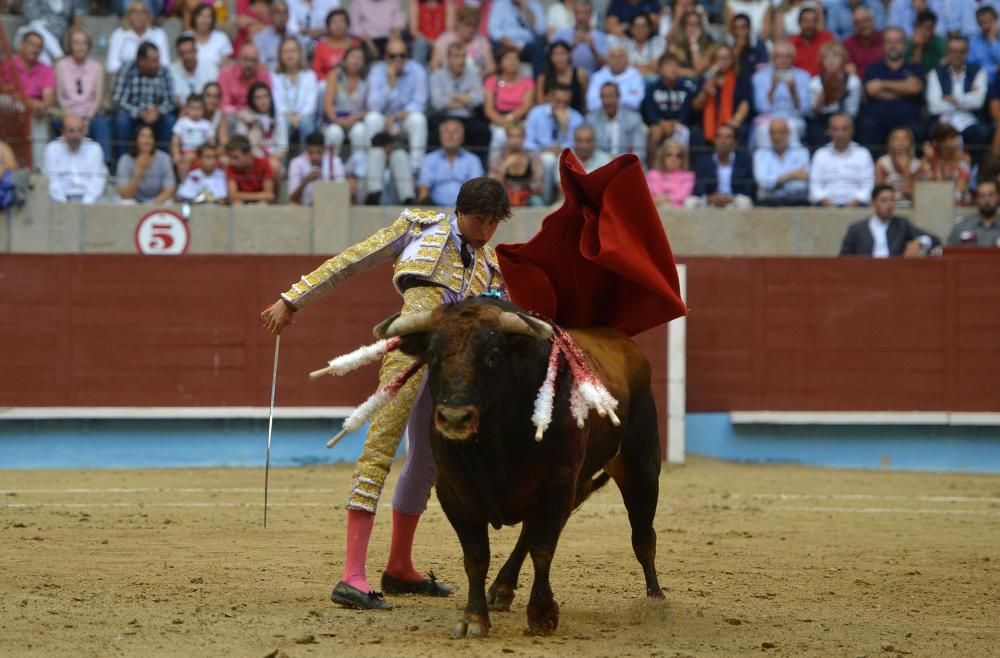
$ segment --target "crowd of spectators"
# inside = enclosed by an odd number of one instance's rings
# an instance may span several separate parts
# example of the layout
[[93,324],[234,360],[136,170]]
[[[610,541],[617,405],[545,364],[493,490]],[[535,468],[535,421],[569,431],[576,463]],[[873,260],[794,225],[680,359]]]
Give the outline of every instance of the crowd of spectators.
[[[550,204],[558,196],[558,154],[571,147],[589,171],[625,152],[639,156],[656,201],[675,207],[779,205],[868,206],[874,184],[887,184],[897,204],[909,203],[916,180],[954,180],[957,204],[976,202],[977,181],[992,180],[1000,159],[1000,20],[1000,1],[889,0],[701,0],[614,0],[597,8],[588,0],[423,0],[354,0],[237,0],[231,21],[224,2],[135,0],[120,8],[123,23],[106,38],[100,62],[94,55],[94,39],[64,0],[21,0],[25,23],[16,35],[13,63],[27,99],[37,162],[49,177],[52,200],[92,202],[108,194],[126,203],[163,203],[173,199],[237,203],[311,203],[315,181],[347,180],[356,203],[453,204],[462,180],[485,173],[502,180],[514,205]],[[180,35],[170,40],[162,26],[170,18],[180,23]]]

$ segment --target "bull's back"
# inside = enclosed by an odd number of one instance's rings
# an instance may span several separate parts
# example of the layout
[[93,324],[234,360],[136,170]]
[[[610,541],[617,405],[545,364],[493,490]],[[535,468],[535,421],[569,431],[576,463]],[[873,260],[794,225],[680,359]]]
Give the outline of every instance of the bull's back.
[[631,338],[622,332],[606,328],[571,329],[569,332],[591,361],[597,374],[612,394],[621,402],[631,399],[635,393],[648,389],[651,377],[651,370],[648,360]]

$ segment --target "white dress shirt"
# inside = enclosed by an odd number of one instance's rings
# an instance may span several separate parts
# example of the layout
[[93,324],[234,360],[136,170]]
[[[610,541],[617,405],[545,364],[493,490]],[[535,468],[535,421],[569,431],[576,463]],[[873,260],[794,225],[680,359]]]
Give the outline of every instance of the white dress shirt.
[[641,73],[632,66],[628,66],[625,70],[618,74],[613,73],[608,66],[604,66],[591,76],[586,95],[586,106],[588,111],[595,111],[601,109],[600,90],[603,85],[609,82],[616,83],[619,89],[620,101],[621,106],[638,111],[645,95],[645,81]]
[[142,42],[149,41],[158,48],[160,65],[166,67],[170,65],[171,59],[171,48],[165,31],[157,27],[150,27],[140,36],[130,29],[119,27],[112,32],[109,42],[106,69],[109,74],[115,74],[127,64],[135,60],[137,55],[137,51]]
[[868,221],[868,227],[872,237],[874,245],[873,249],[872,256],[876,258],[888,258],[890,254],[887,238],[887,231],[889,223],[883,221],[873,214]]
[[208,83],[216,80],[218,76],[212,76],[209,71],[199,63],[193,73],[188,72],[181,61],[175,61],[170,66],[173,83],[174,91],[180,102],[181,108],[192,93],[201,94]]
[[108,173],[104,160],[103,150],[97,142],[85,137],[76,151],[71,150],[63,139],[59,138],[46,145],[44,156],[43,173],[48,177],[50,198],[57,203],[65,203],[74,197],[87,204],[93,203],[100,199],[104,194]]
[[986,98],[988,84],[986,71],[983,67],[978,71],[968,92],[964,92],[964,84],[967,68],[957,73],[949,66],[947,70],[951,80],[951,95],[957,104],[945,101],[937,71],[932,71],[927,75],[926,98],[930,114],[939,115],[941,121],[950,125],[960,132],[977,122],[975,114],[983,108]]
[[818,149],[814,154],[810,170],[809,201],[815,205],[825,198],[837,206],[843,206],[855,200],[862,204],[869,204],[874,181],[874,165],[870,152],[852,141],[843,152],[837,151],[831,143]]

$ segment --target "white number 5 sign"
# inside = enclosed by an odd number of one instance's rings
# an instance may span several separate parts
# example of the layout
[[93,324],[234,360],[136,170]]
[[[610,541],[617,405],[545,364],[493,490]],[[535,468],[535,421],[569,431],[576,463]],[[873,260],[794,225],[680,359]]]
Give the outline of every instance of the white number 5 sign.
[[186,252],[190,239],[190,232],[186,221],[178,214],[172,211],[160,209],[151,212],[142,217],[136,226],[135,237],[136,247],[140,253],[148,255],[180,255]]

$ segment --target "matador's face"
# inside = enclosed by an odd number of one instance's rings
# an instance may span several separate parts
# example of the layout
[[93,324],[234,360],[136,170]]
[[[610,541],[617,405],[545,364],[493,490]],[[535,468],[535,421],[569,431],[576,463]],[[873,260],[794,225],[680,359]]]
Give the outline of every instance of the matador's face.
[[476,249],[481,249],[491,240],[495,233],[499,224],[499,218],[483,215],[477,215],[458,212],[457,215],[459,229],[471,245]]

